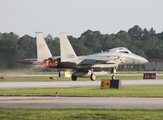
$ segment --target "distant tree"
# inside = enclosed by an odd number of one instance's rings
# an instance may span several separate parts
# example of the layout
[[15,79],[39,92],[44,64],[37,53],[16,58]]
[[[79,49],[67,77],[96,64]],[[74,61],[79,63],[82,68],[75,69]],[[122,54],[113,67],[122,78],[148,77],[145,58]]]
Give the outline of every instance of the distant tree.
[[163,41],[163,32],[156,34],[157,38],[162,41]]
[[60,56],[60,45],[59,38],[57,37],[52,40],[47,41],[47,44],[53,56]]
[[88,29],[88,30],[81,34],[80,38],[86,39],[87,37],[88,36],[94,33],[93,32],[93,31]]
[[2,40],[2,38],[3,34],[1,32],[0,34],[0,40]]
[[88,48],[89,48],[93,50],[93,52],[97,53],[95,52],[100,52],[102,50],[102,46],[103,38],[104,38],[102,34],[98,31],[92,31],[88,30],[83,34],[82,33],[81,37],[83,40],[81,41],[84,41],[84,45]]
[[147,55],[149,59],[156,58],[163,58],[163,49],[159,48],[157,49],[151,49],[147,50],[146,55]]
[[18,47],[17,42],[19,38],[18,36],[11,32],[11,33],[8,34],[8,33],[1,34],[0,47],[0,53],[3,53],[8,54],[13,53],[11,54],[15,53],[15,52],[17,48]]
[[128,33],[132,40],[140,40],[143,34],[143,32],[141,28],[137,25],[133,26],[135,27],[129,29],[128,32]]
[[156,31],[152,28],[148,31],[153,35],[157,34],[156,33]]
[[6,33],[0,34],[0,54],[1,58],[0,67],[2,66],[6,68],[14,68],[15,66],[15,62],[14,62],[16,55],[17,49],[18,47],[17,42],[19,38],[20,37],[12,32],[10,33]]
[[31,37],[27,35],[26,35],[22,37],[21,37],[17,43],[19,46],[17,50],[17,54],[24,56],[28,58],[32,58],[30,57],[35,58],[37,57],[36,50],[36,38]]
[[114,42],[111,36],[109,35],[105,35],[104,40],[103,38],[102,49],[104,51],[110,50],[108,49],[113,48],[114,44]]
[[45,38],[45,40],[47,40],[48,42],[48,40],[52,41],[53,39],[52,35],[48,34]]
[[84,45],[80,40],[76,40],[76,42],[73,46],[74,49],[77,55],[85,55],[92,54],[93,53],[92,49],[89,48]]

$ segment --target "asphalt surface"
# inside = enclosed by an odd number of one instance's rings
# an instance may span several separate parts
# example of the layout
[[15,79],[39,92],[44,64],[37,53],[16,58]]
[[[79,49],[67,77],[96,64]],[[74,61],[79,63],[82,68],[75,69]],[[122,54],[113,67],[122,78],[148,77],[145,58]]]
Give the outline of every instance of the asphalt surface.
[[117,109],[124,108],[142,108],[159,109],[163,108],[163,98],[144,98],[126,97],[0,97],[0,107],[15,108],[108,108],[106,109],[115,108],[119,108]]
[[[90,81],[60,81],[44,82],[0,82],[0,89],[4,89],[21,88],[47,88],[64,87],[76,87],[83,86],[81,87],[86,86],[84,87],[93,86],[100,86],[101,82],[102,81],[92,81],[88,80]],[[133,86],[150,85],[163,85],[163,80],[121,80],[122,86]]]

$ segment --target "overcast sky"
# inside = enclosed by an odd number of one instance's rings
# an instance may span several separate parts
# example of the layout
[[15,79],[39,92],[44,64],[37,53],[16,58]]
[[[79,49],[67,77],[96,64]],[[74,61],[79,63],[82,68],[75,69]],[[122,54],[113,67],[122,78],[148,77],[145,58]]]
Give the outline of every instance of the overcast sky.
[[21,37],[27,34],[35,38],[35,31],[43,32],[43,35],[46,36],[50,34],[54,37],[58,37],[59,32],[65,32],[69,35],[72,35],[74,37],[80,37],[81,34],[89,29],[94,31],[97,30],[104,34],[110,34],[119,32],[121,29],[126,31],[136,25],[139,25],[142,29],[146,28],[148,29],[153,28],[157,33],[161,33],[163,30],[163,0],[0,0],[0,32],[3,33],[8,32],[13,32]]

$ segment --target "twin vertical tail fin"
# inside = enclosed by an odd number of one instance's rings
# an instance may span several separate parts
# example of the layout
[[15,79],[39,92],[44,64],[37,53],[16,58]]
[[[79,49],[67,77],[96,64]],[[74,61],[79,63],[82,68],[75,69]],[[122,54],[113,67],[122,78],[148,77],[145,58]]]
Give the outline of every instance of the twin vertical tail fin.
[[37,59],[38,61],[50,58],[51,56],[52,58],[52,55],[43,37],[42,32],[36,32],[36,37],[37,51]]
[[60,38],[60,48],[61,52],[60,50],[61,54],[61,62],[72,62],[78,60],[78,56],[77,58],[76,54],[73,49],[65,33],[61,33],[59,34]]
[[[65,33],[61,33],[59,34],[60,36],[60,46],[61,58],[61,62],[72,62],[78,60],[78,56],[77,58],[76,54],[73,49]],[[37,53],[37,60],[39,61],[50,58],[51,56],[52,58],[52,55],[43,37],[42,32],[36,32]]]

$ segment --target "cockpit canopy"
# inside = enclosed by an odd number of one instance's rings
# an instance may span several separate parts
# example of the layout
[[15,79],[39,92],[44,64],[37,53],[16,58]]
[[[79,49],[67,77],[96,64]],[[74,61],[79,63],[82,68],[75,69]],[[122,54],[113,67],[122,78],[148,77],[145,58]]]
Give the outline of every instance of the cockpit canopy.
[[118,52],[131,54],[133,53],[126,48],[124,47],[116,47],[118,48],[113,48],[108,50],[108,52]]

